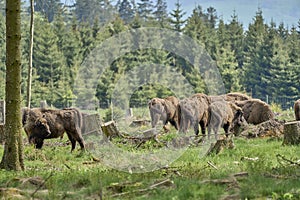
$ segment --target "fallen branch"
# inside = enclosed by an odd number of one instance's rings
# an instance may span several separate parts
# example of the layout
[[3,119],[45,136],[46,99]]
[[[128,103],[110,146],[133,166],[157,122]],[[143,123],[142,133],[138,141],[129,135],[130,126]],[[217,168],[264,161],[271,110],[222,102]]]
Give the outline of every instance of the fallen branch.
[[54,174],[52,171],[51,173],[39,186],[31,195],[31,196],[34,200],[34,196],[38,191],[39,190],[45,185],[45,184]]
[[208,161],[207,160],[207,164],[217,170],[219,169],[212,163],[213,162]]
[[162,186],[166,186],[170,187],[174,185],[174,182],[169,179],[165,179],[165,180],[159,182],[151,185],[152,186],[146,187],[148,188],[134,190],[132,191],[124,192],[112,195],[111,197],[118,197],[134,193],[142,193],[154,190],[155,189],[158,187]]
[[296,166],[294,165],[299,166],[300,166],[300,162],[296,162],[288,159],[283,156],[284,155],[278,154],[276,156],[279,163],[282,164],[280,160],[278,159],[281,159],[286,162],[290,164]]

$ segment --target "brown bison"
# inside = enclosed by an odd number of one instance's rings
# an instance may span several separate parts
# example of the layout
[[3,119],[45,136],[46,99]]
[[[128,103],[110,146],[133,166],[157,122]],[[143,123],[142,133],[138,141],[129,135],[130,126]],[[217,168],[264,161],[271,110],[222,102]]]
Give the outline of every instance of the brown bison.
[[198,93],[189,98],[184,99],[179,102],[178,109],[178,114],[180,125],[180,132],[186,133],[189,127],[192,126],[194,129],[195,134],[198,135],[199,133],[199,123],[200,125],[202,134],[205,135],[205,130],[207,125],[208,119],[208,107],[210,103],[210,100],[207,95],[200,93]]
[[300,119],[300,99],[296,101],[295,101],[294,105],[294,109],[295,117],[296,121],[299,121]]
[[212,131],[213,130],[215,134],[215,138],[217,141],[218,137],[218,133],[220,128],[223,127],[225,132],[226,137],[228,137],[230,131],[234,129],[235,126],[241,126],[243,122],[243,112],[241,108],[230,102],[224,101],[218,101],[211,103],[211,104],[208,109],[209,118],[208,125],[208,139],[210,139],[210,135]]
[[251,99],[252,98],[248,96],[248,95],[236,92],[232,92],[234,93],[229,93],[221,95],[213,96],[209,96],[209,97],[211,101],[211,102],[220,101],[224,101],[222,100],[229,101],[242,101]]
[[164,125],[164,129],[167,130],[166,124],[169,122],[178,130],[178,120],[177,107],[179,102],[177,98],[173,96],[170,96],[163,99],[159,98],[154,98],[150,100],[148,104],[150,112],[152,129],[153,128],[154,128],[160,119],[161,120],[162,120]]
[[71,151],[75,150],[76,141],[81,145],[81,149],[85,149],[85,144],[83,138],[81,134],[82,116],[80,111],[74,108],[68,108],[60,110],[59,109],[55,110],[51,109],[34,108],[24,112],[23,115],[24,129],[28,137],[30,143],[34,143],[36,148],[39,149],[43,146],[44,139],[48,139],[62,137],[65,131],[68,137],[71,142],[72,148],[71,146]]
[[239,101],[235,101],[235,104],[240,107],[242,108],[244,117],[247,122],[255,125],[275,118],[275,116],[273,112],[268,104],[258,99],[249,99],[251,100]]

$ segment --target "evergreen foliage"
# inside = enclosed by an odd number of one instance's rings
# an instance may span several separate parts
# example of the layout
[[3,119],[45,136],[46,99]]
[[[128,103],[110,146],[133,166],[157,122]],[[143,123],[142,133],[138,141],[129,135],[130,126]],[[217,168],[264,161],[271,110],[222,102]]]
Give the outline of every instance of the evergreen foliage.
[[[58,107],[64,107],[73,105],[83,107],[87,109],[94,108],[91,104],[105,108],[110,106],[112,96],[118,86],[127,86],[133,90],[119,92],[120,99],[126,99],[130,94],[129,106],[145,105],[151,97],[163,97],[174,94],[174,90],[184,90],[181,84],[182,79],[172,79],[173,89],[166,85],[171,83],[153,66],[159,66],[169,74],[176,73],[182,75],[193,88],[195,92],[208,92],[207,86],[203,79],[204,74],[199,74],[199,68],[208,67],[206,62],[192,64],[175,53],[164,50],[166,46],[189,51],[188,47],[169,35],[169,41],[161,42],[159,35],[155,36],[161,44],[156,45],[161,49],[143,49],[142,41],[149,36],[145,33],[128,38],[133,44],[120,42],[120,49],[113,50],[119,53],[136,45],[135,50],[122,54],[106,66],[100,66],[99,57],[89,58],[89,63],[84,70],[80,68],[100,44],[124,31],[134,32],[136,28],[150,27],[167,28],[190,37],[206,50],[217,66],[221,75],[227,92],[246,92],[254,97],[266,100],[266,96],[272,98],[269,103],[283,97],[292,100],[299,98],[300,88],[300,21],[289,29],[283,22],[278,25],[272,22],[267,25],[263,18],[263,12],[259,9],[245,30],[234,10],[230,21],[226,22],[219,16],[216,9],[212,7],[206,8],[196,5],[190,16],[185,16],[186,12],[182,8],[178,0],[175,5],[175,9],[167,14],[166,0],[143,0],[139,1],[129,0],[119,0],[115,6],[110,0],[78,0],[73,8],[57,0],[42,0],[36,2],[33,68],[32,106],[39,106],[40,100],[47,100],[48,104]],[[28,12],[22,12],[23,23],[22,28],[22,97],[25,97],[27,73],[29,16]],[[4,99],[5,71],[5,38],[0,38],[0,98]],[[4,15],[0,14],[0,34],[5,36],[5,28]],[[98,76],[100,70],[102,75],[97,80],[95,91],[91,92],[95,83],[90,80],[91,75]],[[130,74],[129,82],[125,83],[122,77]],[[84,78],[78,82],[78,75]],[[144,75],[138,72],[143,69]],[[28,10],[25,5],[23,9]]]

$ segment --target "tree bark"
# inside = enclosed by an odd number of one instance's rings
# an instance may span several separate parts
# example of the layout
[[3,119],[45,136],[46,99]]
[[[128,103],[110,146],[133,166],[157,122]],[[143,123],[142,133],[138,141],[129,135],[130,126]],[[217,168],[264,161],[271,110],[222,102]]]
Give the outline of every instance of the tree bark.
[[284,139],[283,144],[286,145],[299,145],[300,143],[300,121],[295,121],[293,122],[289,122],[284,124]]
[[4,127],[5,131],[5,141],[4,152],[0,166],[2,168],[9,170],[24,170],[23,149],[21,125],[21,43],[21,19],[20,15],[21,9],[21,0],[6,0],[6,84],[5,88],[6,114],[6,122]]
[[34,0],[30,0],[31,15],[30,22],[30,35],[29,52],[29,62],[28,71],[27,88],[27,107],[30,108],[31,104],[31,94],[32,76],[32,60],[33,48],[33,44],[34,26]]

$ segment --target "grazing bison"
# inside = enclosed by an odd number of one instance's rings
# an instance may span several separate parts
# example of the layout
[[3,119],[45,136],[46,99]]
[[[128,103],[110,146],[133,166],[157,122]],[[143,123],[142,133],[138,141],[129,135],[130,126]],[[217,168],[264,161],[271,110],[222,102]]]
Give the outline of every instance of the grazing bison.
[[215,138],[217,141],[218,137],[218,133],[220,128],[223,127],[225,132],[226,137],[228,137],[230,131],[234,129],[235,126],[241,126],[243,122],[243,112],[241,108],[230,102],[222,101],[217,101],[212,103],[211,103],[208,109],[209,118],[208,125],[208,139],[210,139],[210,135],[212,131],[213,130],[215,134]]
[[235,101],[235,104],[240,107],[242,108],[244,114],[243,114],[246,121],[249,123],[256,125],[261,123],[275,118],[275,116],[270,107],[268,104],[258,99],[249,99],[251,100],[239,101]]
[[294,109],[295,117],[296,121],[299,121],[300,119],[300,99],[296,101],[295,101],[294,105]]
[[201,127],[201,132],[204,136],[205,134],[205,130],[207,125],[208,117],[208,107],[210,103],[210,100],[207,95],[200,93],[198,93],[189,98],[184,99],[179,102],[178,109],[178,114],[180,125],[180,132],[186,133],[189,127],[192,126],[194,127],[194,131],[197,136],[199,133],[199,123]]
[[160,119],[161,120],[162,120],[164,125],[164,129],[167,130],[166,124],[169,122],[178,130],[178,120],[177,107],[179,102],[177,98],[173,96],[170,96],[163,99],[159,98],[154,98],[150,100],[148,104],[150,112],[152,129],[153,128],[154,128]]
[[221,95],[213,96],[209,96],[209,97],[211,101],[211,102],[220,101],[242,101],[251,99],[252,98],[248,96],[248,95],[236,92],[232,92],[234,93],[230,93]]
[[75,150],[76,140],[80,145],[82,150],[85,148],[85,144],[81,134],[82,116],[79,110],[72,108],[68,108],[60,110],[44,109],[38,108],[34,108],[28,111],[27,109],[27,114],[23,114],[23,117],[26,118],[25,122],[24,129],[28,137],[30,143],[34,143],[36,148],[40,149],[43,145],[44,139],[48,139],[62,137],[65,131],[72,145],[71,151]]

